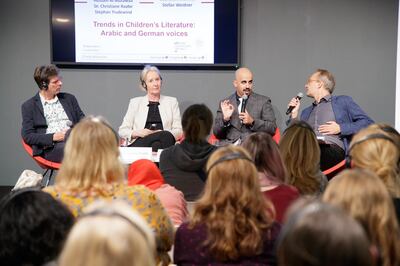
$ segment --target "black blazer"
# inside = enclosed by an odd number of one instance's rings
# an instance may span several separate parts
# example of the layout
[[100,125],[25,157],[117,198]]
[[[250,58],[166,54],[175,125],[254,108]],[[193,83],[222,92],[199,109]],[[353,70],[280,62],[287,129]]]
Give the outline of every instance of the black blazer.
[[[38,155],[42,155],[44,149],[53,146],[53,134],[46,134],[47,124],[44,115],[43,107],[40,99],[39,92],[36,95],[23,103],[21,108],[22,118],[22,124],[21,135],[25,142],[32,147],[34,156]],[[85,116],[76,99],[73,95],[66,93],[59,93],[57,96],[69,119],[73,125],[77,123]]]

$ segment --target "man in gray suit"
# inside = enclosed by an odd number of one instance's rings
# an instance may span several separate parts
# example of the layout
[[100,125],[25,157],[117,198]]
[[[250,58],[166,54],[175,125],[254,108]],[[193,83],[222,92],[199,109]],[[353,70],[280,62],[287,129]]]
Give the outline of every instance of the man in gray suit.
[[221,101],[215,118],[213,130],[214,135],[220,140],[220,145],[235,144],[240,144],[246,136],[254,132],[264,131],[272,135],[274,135],[276,128],[276,119],[272,107],[270,98],[253,92],[253,73],[247,68],[240,68],[235,73],[235,80],[232,82],[237,91],[227,98]]

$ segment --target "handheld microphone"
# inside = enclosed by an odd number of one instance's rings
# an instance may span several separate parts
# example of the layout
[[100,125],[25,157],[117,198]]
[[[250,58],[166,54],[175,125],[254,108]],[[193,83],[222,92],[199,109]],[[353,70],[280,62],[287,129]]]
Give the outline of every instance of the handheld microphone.
[[241,112],[245,112],[246,105],[247,103],[248,95],[244,94],[241,98],[242,98],[242,103],[240,112],[243,113]]
[[[288,115],[292,112],[295,107],[296,106],[289,106],[286,112],[286,115]],[[299,102],[302,98],[303,96],[303,93],[301,92],[299,92],[296,97],[297,100],[298,98]]]

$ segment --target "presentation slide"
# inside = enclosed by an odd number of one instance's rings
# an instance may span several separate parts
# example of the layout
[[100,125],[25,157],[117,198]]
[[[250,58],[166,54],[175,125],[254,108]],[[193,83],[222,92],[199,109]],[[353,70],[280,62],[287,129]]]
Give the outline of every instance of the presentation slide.
[[105,63],[109,62],[126,63],[143,63],[210,64],[214,64],[214,0],[75,0],[74,4],[75,12],[75,46],[76,62],[86,63],[84,62]]

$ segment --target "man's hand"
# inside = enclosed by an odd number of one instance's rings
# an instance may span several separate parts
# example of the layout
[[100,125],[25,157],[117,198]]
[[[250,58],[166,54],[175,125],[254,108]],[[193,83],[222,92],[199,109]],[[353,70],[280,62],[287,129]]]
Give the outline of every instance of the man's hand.
[[53,135],[53,142],[60,142],[65,140],[65,135],[68,130],[66,129],[60,132],[55,132]]
[[296,97],[297,98],[292,98],[287,107],[288,109],[290,106],[294,106],[295,107],[292,111],[291,113],[291,117],[292,119],[296,119],[298,117],[298,113],[300,108],[300,100]]
[[321,134],[326,135],[335,135],[340,133],[341,131],[339,124],[338,124],[334,121],[329,121],[325,123],[325,124],[318,127],[318,130]]
[[223,100],[220,105],[223,115],[223,120],[225,121],[229,121],[231,117],[234,110],[234,106],[228,101],[230,100]]
[[246,109],[245,112],[239,113],[239,117],[243,124],[247,125],[251,125],[254,121],[254,120],[247,111]]
[[154,133],[157,132],[162,131],[160,130],[152,130],[145,128],[143,129],[142,129],[132,132],[132,138],[138,138],[138,137],[142,138]]

